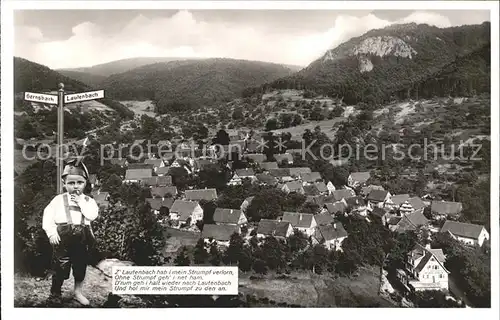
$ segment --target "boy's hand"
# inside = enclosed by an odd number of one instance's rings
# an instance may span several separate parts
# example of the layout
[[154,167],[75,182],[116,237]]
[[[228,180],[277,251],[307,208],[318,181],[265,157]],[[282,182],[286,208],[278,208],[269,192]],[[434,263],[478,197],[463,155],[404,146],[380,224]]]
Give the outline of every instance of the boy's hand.
[[60,238],[58,234],[54,234],[56,235],[52,235],[49,239],[50,244],[55,245],[59,244],[60,240]]
[[70,197],[71,201],[75,203],[75,204],[79,206],[80,204],[80,199],[79,195],[73,194],[71,194]]

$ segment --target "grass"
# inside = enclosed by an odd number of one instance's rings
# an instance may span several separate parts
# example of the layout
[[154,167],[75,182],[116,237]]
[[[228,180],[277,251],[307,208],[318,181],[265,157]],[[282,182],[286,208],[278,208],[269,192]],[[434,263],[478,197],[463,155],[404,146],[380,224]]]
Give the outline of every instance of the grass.
[[197,242],[200,238],[201,233],[197,233],[188,231],[184,231],[172,228],[166,227],[164,233],[167,238],[166,240],[166,244],[164,253],[168,256],[169,255],[175,255],[179,249],[183,246],[195,246]]
[[320,127],[322,132],[324,132],[328,137],[333,138],[335,131],[331,131],[334,124],[344,121],[345,119],[341,117],[332,119],[319,121],[314,121],[300,125],[295,127],[291,127],[282,129],[273,130],[274,135],[282,134],[280,133],[285,132],[289,132],[293,135],[298,134],[303,134],[306,129],[313,131],[316,126]]
[[154,106],[151,100],[143,101],[135,101],[131,100],[133,101],[118,101],[127,107],[131,110],[137,115],[141,115],[145,114],[151,117],[156,117],[156,115],[154,111]]

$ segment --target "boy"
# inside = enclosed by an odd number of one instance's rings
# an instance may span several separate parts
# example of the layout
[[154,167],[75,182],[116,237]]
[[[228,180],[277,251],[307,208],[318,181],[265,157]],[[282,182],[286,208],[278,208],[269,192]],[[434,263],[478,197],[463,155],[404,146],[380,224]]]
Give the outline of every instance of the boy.
[[60,301],[61,295],[61,289],[63,282],[69,278],[71,267],[75,281],[74,290],[74,298],[83,305],[89,305],[89,301],[82,293],[82,286],[86,271],[88,258],[88,247],[89,239],[93,236],[89,223],[98,217],[98,206],[94,199],[82,193],[88,182],[89,175],[83,163],[65,165],[62,175],[63,185],[67,192],[55,196],[44,210],[42,226],[48,237],[50,243],[53,247],[53,269],[51,293],[49,300]]

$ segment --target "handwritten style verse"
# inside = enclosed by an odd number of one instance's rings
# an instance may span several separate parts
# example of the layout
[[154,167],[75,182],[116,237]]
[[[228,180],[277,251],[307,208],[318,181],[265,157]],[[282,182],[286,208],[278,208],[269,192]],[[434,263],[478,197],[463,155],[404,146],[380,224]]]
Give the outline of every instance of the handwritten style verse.
[[144,294],[193,295],[204,295],[208,294],[223,295],[238,295],[238,268],[236,267],[156,267],[134,266],[114,266],[112,270],[113,274],[112,282],[113,294]]

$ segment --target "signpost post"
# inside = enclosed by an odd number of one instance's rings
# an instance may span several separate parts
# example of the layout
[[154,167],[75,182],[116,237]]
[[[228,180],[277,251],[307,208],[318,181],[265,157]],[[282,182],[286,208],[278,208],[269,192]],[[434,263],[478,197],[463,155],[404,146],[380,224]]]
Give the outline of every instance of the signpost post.
[[56,179],[57,183],[57,193],[59,194],[63,192],[61,177],[63,170],[63,160],[62,147],[64,139],[64,107],[65,103],[71,103],[92,100],[104,98],[104,90],[92,91],[73,94],[65,94],[63,83],[59,83],[58,95],[25,92],[24,100],[48,104],[56,105],[58,106],[57,131],[57,156],[56,160],[57,166],[57,175]]

